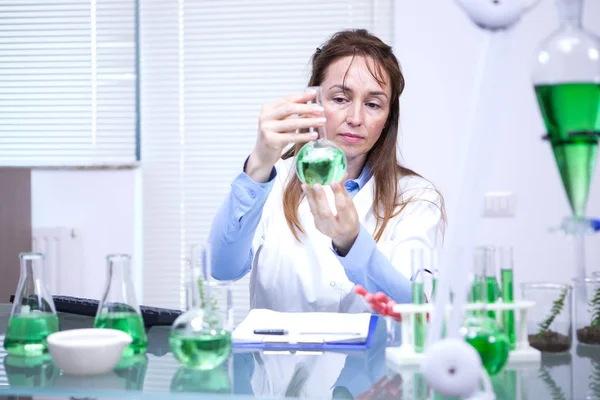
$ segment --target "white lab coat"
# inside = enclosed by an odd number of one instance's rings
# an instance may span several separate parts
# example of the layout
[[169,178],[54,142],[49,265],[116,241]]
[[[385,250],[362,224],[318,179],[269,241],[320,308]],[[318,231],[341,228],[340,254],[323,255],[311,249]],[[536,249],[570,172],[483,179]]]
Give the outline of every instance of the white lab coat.
[[[362,298],[353,292],[354,283],[349,280],[342,265],[333,251],[331,239],[317,230],[307,200],[303,199],[298,209],[299,220],[306,234],[299,233],[302,243],[297,242],[288,226],[284,215],[282,199],[287,180],[295,173],[293,159],[281,160],[276,164],[277,176],[265,205],[253,242],[254,258],[251,271],[250,288],[250,308],[265,308],[278,311],[295,312],[368,312],[369,308]],[[400,179],[400,187],[405,196],[421,200],[412,202],[397,216],[390,221],[377,244],[378,248],[405,277],[411,278],[410,250],[414,247],[434,247],[442,243],[440,197],[428,181],[419,177],[407,176]],[[374,179],[370,179],[353,198],[361,224],[373,235],[377,223],[372,210],[374,195]],[[334,211],[332,192],[330,187],[326,187],[331,206]]]

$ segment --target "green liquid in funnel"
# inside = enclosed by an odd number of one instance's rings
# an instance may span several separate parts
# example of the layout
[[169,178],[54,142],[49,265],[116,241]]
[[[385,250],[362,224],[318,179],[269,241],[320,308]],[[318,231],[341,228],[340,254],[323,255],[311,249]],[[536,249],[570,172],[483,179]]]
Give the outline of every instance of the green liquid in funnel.
[[584,217],[588,198],[590,182],[594,171],[597,151],[598,137],[588,133],[600,131],[600,85],[595,83],[566,83],[568,84],[540,85],[535,87],[539,106],[544,120],[561,178],[574,215],[578,217]]

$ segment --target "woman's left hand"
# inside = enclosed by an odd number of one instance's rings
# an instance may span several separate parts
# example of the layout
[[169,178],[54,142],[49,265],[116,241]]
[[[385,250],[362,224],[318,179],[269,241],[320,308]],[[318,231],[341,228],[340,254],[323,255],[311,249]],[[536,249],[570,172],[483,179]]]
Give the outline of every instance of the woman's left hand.
[[350,196],[345,189],[342,184],[335,182],[330,185],[333,191],[337,211],[337,215],[334,215],[329,205],[324,188],[320,184],[315,184],[312,188],[305,184],[301,186],[307,198],[311,212],[313,215],[316,228],[325,235],[330,237],[339,254],[345,256],[351,248],[357,237],[360,229],[360,225],[356,208]]

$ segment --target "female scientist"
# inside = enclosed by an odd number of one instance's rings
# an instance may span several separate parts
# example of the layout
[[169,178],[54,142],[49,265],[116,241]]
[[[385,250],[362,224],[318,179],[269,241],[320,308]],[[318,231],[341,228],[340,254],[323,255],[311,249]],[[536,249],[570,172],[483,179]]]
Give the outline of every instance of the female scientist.
[[[213,260],[213,277],[219,280],[236,280],[250,272],[250,307],[290,312],[361,312],[370,310],[363,298],[353,291],[354,285],[362,285],[369,293],[382,292],[396,302],[409,302],[411,294],[411,248],[441,245],[445,221],[443,200],[438,191],[425,179],[399,164],[397,157],[397,143],[399,119],[399,99],[405,84],[398,62],[389,46],[365,30],[350,30],[337,33],[312,55],[312,75],[308,85],[322,87],[325,118],[318,118],[324,111],[306,103],[316,95],[309,91],[265,104],[260,112],[256,144],[213,222],[209,238]],[[347,158],[347,180],[324,187],[317,184],[310,188],[300,182],[295,172],[294,156],[305,142],[317,139],[316,134],[298,132],[324,124],[330,140],[343,150]],[[337,213],[333,213],[328,201],[334,202]],[[291,148],[282,155],[284,148],[291,144]]]

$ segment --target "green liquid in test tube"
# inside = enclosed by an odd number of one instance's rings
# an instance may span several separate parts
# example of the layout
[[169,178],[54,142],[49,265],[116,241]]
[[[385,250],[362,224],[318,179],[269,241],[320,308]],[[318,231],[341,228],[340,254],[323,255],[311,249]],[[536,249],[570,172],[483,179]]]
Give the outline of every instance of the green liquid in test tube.
[[[426,250],[421,248],[412,249],[411,259],[412,275],[413,279],[412,288],[412,303],[417,305],[426,304],[426,298],[424,288],[424,279],[426,275],[430,275],[426,271],[425,264]],[[426,313],[416,313],[414,316],[414,342],[415,352],[420,353],[424,351],[425,347],[427,323],[426,318]]]
[[[495,276],[488,275],[486,278],[486,294],[487,300],[486,298],[488,304],[492,304],[496,302],[500,297],[501,299],[500,293],[500,289],[497,281]],[[487,312],[489,317],[495,319],[496,317],[496,312],[491,310]]]
[[[513,271],[513,263],[512,248],[501,248],[499,251],[499,259],[501,271],[502,299],[504,303],[514,303]],[[515,318],[514,311],[510,310],[511,311],[503,311],[502,316],[502,325],[509,338],[510,344],[510,349],[513,350],[516,348],[515,323]]]
[[[416,313],[415,316],[414,337],[415,341],[415,351],[419,353],[424,352],[426,333],[426,317],[425,313]],[[421,282],[414,282],[412,286],[412,304],[425,304],[424,284]]]

